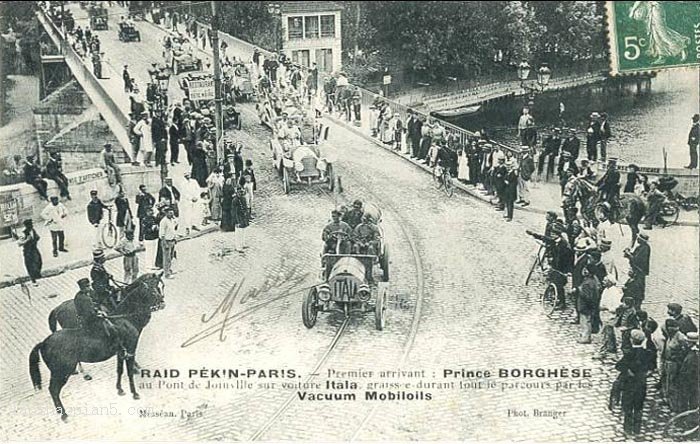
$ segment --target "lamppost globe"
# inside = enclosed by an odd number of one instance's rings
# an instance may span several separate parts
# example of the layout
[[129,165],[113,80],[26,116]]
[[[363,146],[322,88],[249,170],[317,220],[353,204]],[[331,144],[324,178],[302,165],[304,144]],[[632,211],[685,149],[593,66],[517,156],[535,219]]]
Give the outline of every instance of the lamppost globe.
[[538,70],[537,75],[537,82],[542,88],[546,87],[549,83],[551,77],[552,71],[546,63],[543,63]]
[[529,76],[530,71],[531,67],[527,61],[523,60],[517,67],[517,72],[518,78],[522,81],[526,80]]

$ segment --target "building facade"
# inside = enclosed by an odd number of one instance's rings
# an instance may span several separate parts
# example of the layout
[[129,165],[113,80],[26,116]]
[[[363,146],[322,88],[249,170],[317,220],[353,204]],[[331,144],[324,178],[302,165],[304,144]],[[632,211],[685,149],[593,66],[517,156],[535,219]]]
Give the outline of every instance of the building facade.
[[342,62],[341,21],[342,6],[333,2],[317,1],[298,1],[294,2],[282,2],[281,7],[281,12],[283,39],[282,47],[285,54],[295,63],[309,67],[316,63],[319,71],[329,73],[340,70]]

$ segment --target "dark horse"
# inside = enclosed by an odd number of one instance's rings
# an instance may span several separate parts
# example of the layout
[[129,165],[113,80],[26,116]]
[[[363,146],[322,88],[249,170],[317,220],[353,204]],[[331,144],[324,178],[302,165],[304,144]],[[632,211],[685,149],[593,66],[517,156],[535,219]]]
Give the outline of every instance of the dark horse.
[[134,399],[138,399],[133,378],[133,359],[141,332],[151,319],[151,313],[164,307],[164,298],[162,288],[162,272],[143,275],[123,290],[123,300],[109,317],[115,328],[127,352],[126,358],[118,352],[118,347],[105,337],[88,336],[81,328],[67,328],[54,332],[33,348],[29,356],[29,368],[31,379],[35,389],[41,389],[41,376],[39,368],[40,354],[51,373],[49,389],[56,410],[64,421],[68,418],[60,397],[60,391],[74,372],[79,362],[104,362],[116,354],[118,359],[117,366],[117,390],[120,395],[124,394],[121,385],[124,360],[126,364],[130,387]]
[[646,213],[646,205],[643,199],[638,195],[631,193],[624,193],[620,195],[619,206],[615,211],[611,211],[610,206],[601,200],[596,186],[582,178],[577,178],[574,182],[574,186],[571,195],[565,196],[563,205],[564,209],[575,207],[576,203],[580,203],[581,213],[584,219],[596,228],[601,221],[608,220],[612,223],[625,223],[630,226],[632,234],[632,245],[633,245],[639,233],[639,225]]

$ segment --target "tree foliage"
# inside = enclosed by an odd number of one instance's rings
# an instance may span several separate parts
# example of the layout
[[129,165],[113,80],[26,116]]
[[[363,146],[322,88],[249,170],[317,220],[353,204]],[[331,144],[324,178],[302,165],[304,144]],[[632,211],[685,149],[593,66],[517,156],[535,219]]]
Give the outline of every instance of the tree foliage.
[[[381,72],[385,67],[400,68],[423,74],[428,79],[443,79],[447,77],[466,77],[502,71],[526,58],[533,65],[547,61],[556,69],[578,65],[583,61],[598,59],[605,55],[606,49],[603,30],[603,9],[596,1],[461,1],[339,1],[342,6],[342,35],[345,66],[352,65],[352,70],[361,73]],[[274,47],[275,26],[279,26],[276,18],[270,15],[264,2],[240,1],[236,2],[222,2],[222,29],[241,38],[269,48]]]

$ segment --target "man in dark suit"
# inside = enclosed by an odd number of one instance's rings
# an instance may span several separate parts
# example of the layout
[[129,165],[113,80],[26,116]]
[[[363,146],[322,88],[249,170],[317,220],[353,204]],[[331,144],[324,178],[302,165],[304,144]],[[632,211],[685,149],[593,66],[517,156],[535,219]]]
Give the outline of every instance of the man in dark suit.
[[543,144],[544,148],[538,159],[538,176],[541,176],[544,169],[545,159],[547,159],[547,165],[546,180],[554,174],[554,161],[556,156],[558,156],[560,147],[562,143],[561,136],[561,131],[559,128],[555,128],[553,133],[549,135],[544,139]]
[[627,249],[624,250],[624,255],[629,261],[630,268],[634,270],[636,276],[639,280],[637,284],[643,288],[646,286],[646,278],[649,274],[650,254],[650,245],[648,244],[649,236],[645,233],[640,233],[637,237],[636,244],[633,250]]
[[688,140],[689,151],[690,157],[690,164],[684,168],[693,169],[698,168],[698,147],[700,144],[700,114],[695,114],[692,118],[692,124],[691,129],[689,133]]
[[139,194],[136,195],[135,200],[137,207],[137,217],[139,220],[139,241],[143,243],[144,237],[143,221],[147,214],[148,208],[152,208],[155,204],[156,200],[151,194],[147,192],[146,186],[142,184],[139,187]]
[[415,131],[415,127],[416,117],[412,109],[408,109],[407,114],[408,114],[408,118],[406,122],[406,137],[407,147],[413,158],[417,155],[417,147],[414,146],[413,141],[413,132]]
[[[596,184],[600,193],[602,199],[610,205],[610,210],[612,213],[617,213],[619,206],[620,175],[617,170],[616,159],[610,157],[608,167],[604,175]],[[611,220],[617,220],[617,214],[612,214],[610,217]]]
[[611,135],[611,131],[607,113],[601,113],[600,128],[600,157],[602,161],[606,161],[607,151],[607,142]]
[[59,188],[61,197],[65,197],[69,200],[71,199],[68,187],[68,179],[63,172],[60,153],[56,152],[51,152],[45,168],[46,177],[53,180]]
[[565,151],[570,153],[572,160],[575,161],[578,159],[580,148],[580,141],[576,135],[576,129],[570,128],[568,137],[562,142],[561,151],[563,152]]
[[616,369],[620,372],[619,380],[622,397],[622,409],[624,413],[624,430],[626,434],[633,434],[637,435],[641,433],[641,426],[643,406],[646,396],[646,385],[647,363],[646,353],[643,345],[646,337],[643,331],[636,329],[631,331],[632,349],[624,355],[616,365]]
[[159,192],[159,200],[165,199],[169,201],[170,205],[173,209],[176,217],[179,217],[179,203],[181,195],[178,189],[174,187],[172,182],[172,178],[165,178],[165,184]]
[[34,160],[34,155],[26,156],[26,161],[24,167],[24,172],[25,182],[34,186],[39,193],[42,199],[48,201],[47,189],[48,185],[41,175],[41,170],[38,164]]
[[156,166],[167,164],[166,155],[168,144],[168,130],[163,116],[160,112],[155,114],[152,120],[151,130],[152,134],[152,139],[155,149],[155,158]]
[[180,136],[181,132],[176,119],[173,116],[173,119],[168,130],[169,142],[171,155],[170,156],[170,162],[172,166],[179,162],[179,150]]

